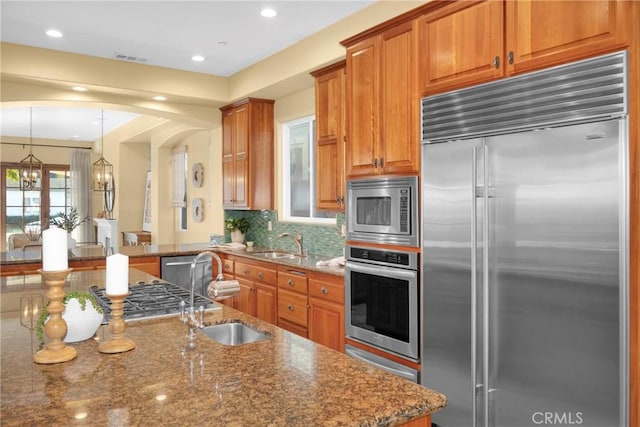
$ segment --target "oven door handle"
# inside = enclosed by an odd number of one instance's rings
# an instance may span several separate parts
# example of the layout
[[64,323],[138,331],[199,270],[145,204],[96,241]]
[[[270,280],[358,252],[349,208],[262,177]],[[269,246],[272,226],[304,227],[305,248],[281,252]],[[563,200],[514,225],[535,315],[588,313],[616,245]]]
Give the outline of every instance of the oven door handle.
[[349,261],[347,261],[345,265],[347,270],[373,275],[397,278],[402,279],[412,279],[416,277],[417,271],[400,268],[395,268],[380,266],[375,266]]

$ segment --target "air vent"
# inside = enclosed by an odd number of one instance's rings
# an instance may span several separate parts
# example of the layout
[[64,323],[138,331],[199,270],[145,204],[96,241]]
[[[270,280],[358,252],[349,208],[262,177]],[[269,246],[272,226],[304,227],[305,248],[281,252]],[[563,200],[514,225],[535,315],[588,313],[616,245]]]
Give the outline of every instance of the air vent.
[[137,56],[123,54],[119,53],[115,53],[113,58],[120,60],[130,62],[142,63],[146,63],[148,60],[148,58],[137,57]]
[[578,123],[623,116],[627,114],[625,91],[627,85],[626,54],[622,52],[594,58],[452,92],[422,98],[422,143],[431,143],[544,127],[562,123]]

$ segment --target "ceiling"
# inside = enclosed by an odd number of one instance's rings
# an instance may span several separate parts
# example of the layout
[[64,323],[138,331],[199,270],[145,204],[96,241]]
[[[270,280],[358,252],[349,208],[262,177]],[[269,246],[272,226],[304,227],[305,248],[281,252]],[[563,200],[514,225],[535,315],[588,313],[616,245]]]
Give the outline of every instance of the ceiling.
[[[97,1],[89,0],[57,1],[1,0],[0,5],[0,33],[1,41],[143,64],[227,77],[255,63],[372,4],[376,0],[305,0],[225,1],[211,0],[189,1]],[[34,107],[32,129],[34,138],[93,141],[100,137],[100,110]],[[30,129],[29,108],[2,109],[0,134],[5,136],[28,137]],[[136,114],[104,110],[104,132],[107,133],[135,118]],[[272,18],[263,18],[259,12],[266,6],[273,8],[278,15]],[[45,35],[50,28],[62,32],[63,37],[53,38]],[[199,54],[205,59],[197,63],[190,58]]]

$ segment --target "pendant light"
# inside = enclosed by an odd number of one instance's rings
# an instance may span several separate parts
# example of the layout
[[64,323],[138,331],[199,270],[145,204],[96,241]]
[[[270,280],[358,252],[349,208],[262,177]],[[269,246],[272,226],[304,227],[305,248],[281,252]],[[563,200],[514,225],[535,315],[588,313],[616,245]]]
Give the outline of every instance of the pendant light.
[[103,156],[104,119],[104,112],[102,109],[101,127],[100,159],[93,163],[92,169],[93,183],[93,191],[105,191],[113,175],[113,165],[106,160]]
[[29,155],[20,161],[19,165],[20,175],[20,188],[24,191],[37,190],[40,188],[43,168],[43,163],[32,154],[32,108],[30,108],[30,134]]

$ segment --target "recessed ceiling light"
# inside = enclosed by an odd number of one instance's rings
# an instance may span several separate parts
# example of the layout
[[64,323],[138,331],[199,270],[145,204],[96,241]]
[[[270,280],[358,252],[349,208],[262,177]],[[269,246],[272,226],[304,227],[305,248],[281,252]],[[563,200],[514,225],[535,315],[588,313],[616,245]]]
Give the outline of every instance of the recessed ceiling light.
[[81,92],[85,92],[89,90],[88,89],[84,87],[80,86],[75,86],[71,88],[75,91]]
[[217,42],[218,46],[225,47],[228,45],[228,42],[224,41],[219,41]]
[[158,96],[154,96],[153,99],[157,101],[165,101],[168,99],[165,96],[159,95]]
[[278,14],[277,13],[274,9],[270,8],[263,8],[260,13],[262,17],[270,18],[274,17]]
[[191,59],[196,62],[201,62],[205,60],[205,58],[203,56],[199,55],[193,55]]
[[58,31],[60,30],[52,29],[50,29],[46,31],[46,34],[50,37],[55,38],[59,38],[63,36],[62,32]]

